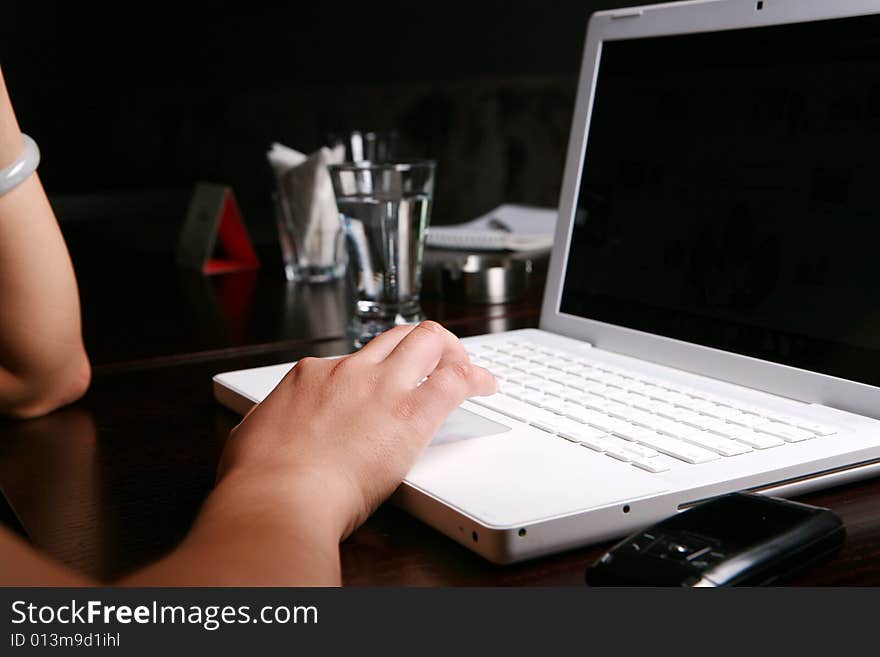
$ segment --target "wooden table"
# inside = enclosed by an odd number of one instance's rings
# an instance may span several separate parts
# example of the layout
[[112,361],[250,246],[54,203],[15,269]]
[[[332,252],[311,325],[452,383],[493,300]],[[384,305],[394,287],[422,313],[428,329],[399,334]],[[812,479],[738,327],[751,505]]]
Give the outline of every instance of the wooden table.
[[[95,371],[93,386],[81,402],[47,417],[23,423],[0,421],[0,484],[28,528],[36,546],[85,574],[104,579],[120,576],[162,555],[182,539],[212,485],[217,461],[227,435],[239,418],[213,401],[210,379],[216,372],[345,352],[349,347],[343,336],[348,313],[344,288],[334,285],[296,288],[266,268],[258,274],[237,274],[209,279],[183,274],[167,264],[143,261],[110,276],[103,266],[78,265],[85,320],[85,332]],[[594,546],[507,567],[493,566],[401,511],[386,505],[341,546],[344,581],[351,585],[581,585],[584,570],[608,545]],[[835,559],[798,578],[797,584],[880,585],[880,479],[805,496],[802,500],[832,508],[843,518],[849,532],[846,546]],[[516,303],[490,306],[425,301],[425,312],[461,336],[537,326],[543,280],[539,275],[526,299]]]

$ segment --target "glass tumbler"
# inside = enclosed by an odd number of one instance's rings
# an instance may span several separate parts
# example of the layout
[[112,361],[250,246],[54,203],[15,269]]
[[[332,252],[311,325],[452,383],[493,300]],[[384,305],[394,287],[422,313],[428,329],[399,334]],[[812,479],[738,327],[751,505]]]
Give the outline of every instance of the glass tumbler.
[[379,163],[366,161],[331,165],[329,169],[348,251],[348,265],[354,293],[354,312],[348,331],[355,347],[360,348],[375,336],[396,325],[417,323],[424,318],[420,305],[421,278],[425,237],[430,218],[436,163],[428,160],[415,162]]

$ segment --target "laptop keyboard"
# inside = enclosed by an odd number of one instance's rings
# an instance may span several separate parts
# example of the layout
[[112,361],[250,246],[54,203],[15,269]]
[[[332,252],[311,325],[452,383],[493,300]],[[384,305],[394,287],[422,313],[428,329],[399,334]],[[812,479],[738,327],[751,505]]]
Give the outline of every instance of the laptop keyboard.
[[832,436],[838,432],[832,427],[615,366],[590,358],[520,340],[506,340],[465,346],[473,362],[492,371],[499,383],[499,394],[470,399],[475,403],[651,473],[663,472],[680,463],[695,465],[726,458],[732,458],[758,450],[781,448],[788,444]]

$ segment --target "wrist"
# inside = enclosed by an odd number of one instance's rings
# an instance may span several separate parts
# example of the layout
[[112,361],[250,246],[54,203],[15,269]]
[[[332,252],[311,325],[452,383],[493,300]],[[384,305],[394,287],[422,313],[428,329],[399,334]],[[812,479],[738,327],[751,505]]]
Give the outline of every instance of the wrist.
[[337,586],[342,582],[339,556],[339,533],[319,513],[320,501],[303,497],[304,491],[300,484],[291,485],[291,481],[277,482],[271,472],[260,478],[242,472],[231,472],[220,481],[203,506],[192,529],[178,548],[162,561],[126,580],[127,585],[266,586]]
[[232,468],[224,474],[206,503],[205,512],[212,513],[217,511],[253,522],[302,533],[323,544],[332,545],[333,549],[337,549],[339,541],[351,531],[350,513],[345,512],[352,507],[344,488],[333,478],[319,476],[312,470],[279,467],[275,468]]

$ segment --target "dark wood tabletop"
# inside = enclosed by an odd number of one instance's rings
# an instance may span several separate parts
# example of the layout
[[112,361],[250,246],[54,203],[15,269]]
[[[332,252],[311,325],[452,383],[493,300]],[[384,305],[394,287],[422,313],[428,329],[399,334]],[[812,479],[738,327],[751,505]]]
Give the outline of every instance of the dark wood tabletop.
[[[294,360],[307,355],[334,355],[351,350],[344,336],[349,314],[344,285],[291,286],[273,269],[208,278],[181,272],[166,264],[144,262],[110,274],[98,267],[78,266],[87,343],[94,365],[94,384],[81,402],[46,417],[26,422],[0,421],[0,485],[30,533],[34,546],[83,573],[105,580],[125,574],[169,551],[184,536],[213,484],[216,463],[229,431],[239,418],[213,401],[210,377],[218,372]],[[341,546],[344,583],[351,585],[582,585],[584,570],[608,545],[597,545],[512,566],[494,566],[404,513],[386,504]],[[849,536],[838,556],[798,577],[796,584],[833,585],[880,585],[880,480],[869,480],[805,496],[803,501],[833,508],[844,520]],[[460,304],[425,299],[425,312],[462,336],[537,326],[543,278],[538,273],[525,299],[501,305]]]

